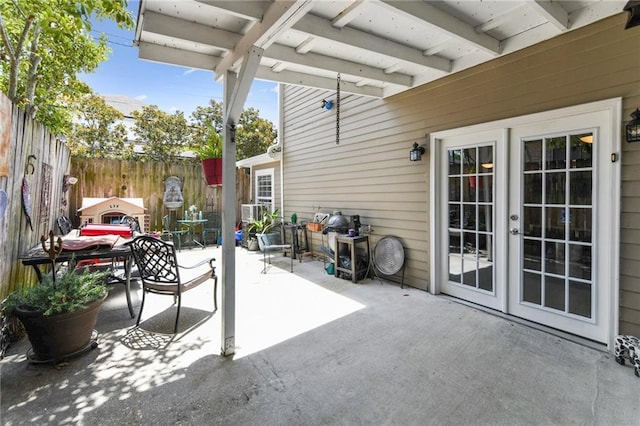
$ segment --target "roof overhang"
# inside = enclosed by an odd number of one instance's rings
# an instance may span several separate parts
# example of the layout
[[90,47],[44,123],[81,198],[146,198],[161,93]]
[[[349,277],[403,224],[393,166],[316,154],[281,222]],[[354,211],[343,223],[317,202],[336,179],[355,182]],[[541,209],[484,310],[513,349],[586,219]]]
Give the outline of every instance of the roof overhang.
[[212,71],[219,80],[230,70],[238,73],[252,48],[262,50],[255,78],[277,82],[334,90],[340,74],[342,92],[377,97],[386,97],[513,52],[621,12],[626,1],[573,0],[569,1],[528,0],[524,1],[417,1],[349,0],[324,1],[302,0],[287,1],[141,0],[135,39],[141,59]]

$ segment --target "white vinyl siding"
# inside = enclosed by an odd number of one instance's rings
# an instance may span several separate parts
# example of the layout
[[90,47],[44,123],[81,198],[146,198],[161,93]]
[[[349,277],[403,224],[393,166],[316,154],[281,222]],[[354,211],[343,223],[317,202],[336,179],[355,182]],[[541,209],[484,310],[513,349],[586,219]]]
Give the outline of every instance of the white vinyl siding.
[[[336,107],[329,111],[320,108],[322,99],[335,96],[335,92],[294,86],[284,86],[284,117],[280,133],[283,143],[285,217],[296,211],[299,218],[310,219],[316,211],[328,212],[339,210],[345,215],[360,214],[362,224],[370,224],[373,230],[372,245],[384,235],[398,235],[404,243],[407,257],[405,283],[423,289],[429,286],[429,193],[429,152],[418,162],[409,162],[409,152],[413,143],[426,144],[428,133],[617,97],[623,97],[622,119],[628,120],[630,114],[640,103],[640,64],[637,54],[640,49],[640,40],[635,29],[624,30],[627,15],[623,13],[550,40],[386,99],[367,98],[343,93],[340,109],[340,144],[336,145]],[[620,278],[620,332],[640,335],[640,237],[640,214],[640,144],[623,143],[622,150]]]

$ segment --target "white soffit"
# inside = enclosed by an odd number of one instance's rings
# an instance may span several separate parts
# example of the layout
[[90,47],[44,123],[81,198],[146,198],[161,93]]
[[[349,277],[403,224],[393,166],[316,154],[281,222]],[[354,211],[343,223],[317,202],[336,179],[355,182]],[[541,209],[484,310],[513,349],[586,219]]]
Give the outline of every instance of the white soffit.
[[522,1],[450,1],[324,0],[266,1],[164,0],[141,0],[135,39],[140,58],[212,71],[217,79],[228,69],[238,71],[243,58],[253,45],[265,50],[255,78],[334,90],[336,78],[340,72],[343,92],[379,97],[389,96],[524,48],[621,12],[626,1],[571,0],[567,1],[526,0]]

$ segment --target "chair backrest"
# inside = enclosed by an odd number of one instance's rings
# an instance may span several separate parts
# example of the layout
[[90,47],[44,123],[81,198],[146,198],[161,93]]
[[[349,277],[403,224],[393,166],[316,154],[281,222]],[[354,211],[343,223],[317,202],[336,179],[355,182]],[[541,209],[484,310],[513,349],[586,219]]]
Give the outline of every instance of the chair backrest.
[[129,243],[141,278],[143,282],[148,281],[158,284],[179,285],[180,281],[178,266],[175,249],[173,245],[157,238],[143,235],[136,238]]
[[204,219],[207,219],[207,223],[206,221],[205,226],[207,228],[212,228],[216,229],[221,228],[221,214],[217,212],[205,212],[203,216]]
[[57,220],[58,229],[62,235],[66,235],[67,234],[71,231],[73,227],[71,222],[69,218],[65,216],[59,216]]

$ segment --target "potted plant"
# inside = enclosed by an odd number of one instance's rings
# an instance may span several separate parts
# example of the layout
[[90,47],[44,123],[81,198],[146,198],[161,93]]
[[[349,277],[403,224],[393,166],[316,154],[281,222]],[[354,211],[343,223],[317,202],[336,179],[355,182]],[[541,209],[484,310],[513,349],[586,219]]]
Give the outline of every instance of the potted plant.
[[209,185],[222,185],[222,137],[216,132],[214,127],[210,125],[204,144],[193,147],[193,150],[201,161],[206,182]]
[[[271,232],[279,222],[279,210],[277,209],[272,211],[264,211],[262,218],[263,219],[251,221],[247,227],[247,231],[250,233],[254,233],[257,235],[265,234],[269,245],[274,244],[278,244],[279,242],[280,232]],[[258,237],[259,249],[263,251],[263,241]]]
[[87,270],[69,269],[54,279],[52,274],[44,276],[41,283],[31,287],[26,286],[8,296],[3,303],[4,313],[10,313],[20,320],[24,327],[32,347],[26,357],[35,362],[57,362],[82,352],[87,349],[97,347],[97,343],[93,335],[99,309],[107,295],[106,280],[107,273]]

